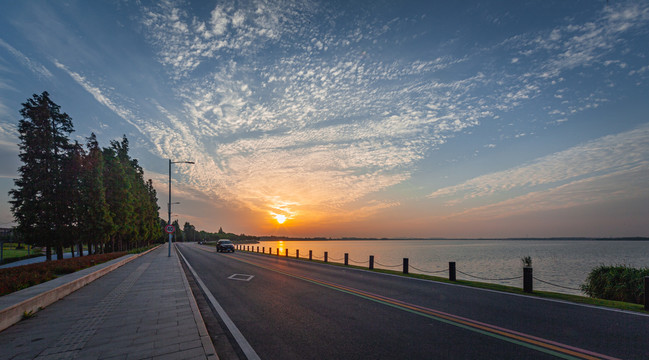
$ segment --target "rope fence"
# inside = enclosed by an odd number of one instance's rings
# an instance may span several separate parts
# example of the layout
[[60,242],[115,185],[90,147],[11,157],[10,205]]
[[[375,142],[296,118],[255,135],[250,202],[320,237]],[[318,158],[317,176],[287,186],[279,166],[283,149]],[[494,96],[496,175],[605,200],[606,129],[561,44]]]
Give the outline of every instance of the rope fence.
[[522,275],[520,276],[508,278],[486,278],[473,275],[465,273],[459,270],[456,270],[458,273],[474,278],[487,281],[506,281],[520,279],[524,277]]
[[435,274],[444,272],[448,272],[450,270],[447,268],[442,270],[434,271],[428,271],[420,269],[414,266],[410,265],[411,268],[419,272],[424,273],[431,274]]
[[[448,272],[448,279],[451,281],[457,281],[456,276],[456,272],[470,278],[486,281],[510,281],[523,279],[523,291],[533,293],[532,286],[534,280],[547,285],[571,291],[582,291],[581,289],[557,284],[540,279],[532,275],[532,267],[524,267],[523,275],[511,277],[499,278],[491,278],[474,275],[458,270],[455,262],[449,262],[449,267],[444,269],[428,271],[409,264],[408,258],[404,258],[402,263],[393,265],[384,264],[374,260],[374,255],[370,255],[369,260],[365,261],[359,261],[351,259],[347,253],[342,258],[329,257],[328,252],[324,252],[323,256],[317,256],[310,250],[305,254],[300,254],[299,259],[308,260],[312,259],[327,262],[332,262],[341,263],[344,259],[346,267],[349,262],[356,264],[368,264],[370,270],[374,269],[374,265],[385,268],[396,268],[403,267],[403,273],[408,275],[408,269],[412,269],[421,274],[438,274]],[[289,257],[298,258],[299,249],[292,253],[289,249],[281,249],[268,247],[268,253],[265,252],[266,248],[262,248],[245,245],[238,245],[239,250],[254,252],[283,257]]]
[[381,266],[391,268],[401,267],[402,265],[403,264],[392,265],[388,265],[382,264],[376,261],[375,260],[375,264]]
[[365,261],[357,261],[353,260],[350,258],[348,258],[349,262],[352,262],[358,264],[364,264],[369,263],[369,260]]
[[561,288],[569,290],[581,291],[581,289],[573,288],[560,285],[548,282],[537,278],[538,277],[533,277],[533,279],[545,284]]

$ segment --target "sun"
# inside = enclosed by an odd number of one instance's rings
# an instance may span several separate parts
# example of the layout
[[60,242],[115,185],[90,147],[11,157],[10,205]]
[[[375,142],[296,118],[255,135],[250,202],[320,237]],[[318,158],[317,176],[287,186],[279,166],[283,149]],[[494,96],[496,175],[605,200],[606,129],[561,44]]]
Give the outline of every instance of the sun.
[[276,221],[280,224],[283,224],[287,219],[287,217],[285,215],[277,214],[275,216]]

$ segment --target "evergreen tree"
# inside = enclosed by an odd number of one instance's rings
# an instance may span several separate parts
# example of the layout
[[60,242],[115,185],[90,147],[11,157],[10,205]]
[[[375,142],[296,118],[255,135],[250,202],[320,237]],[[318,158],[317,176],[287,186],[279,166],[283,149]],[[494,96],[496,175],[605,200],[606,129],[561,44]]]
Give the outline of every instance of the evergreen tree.
[[25,241],[32,245],[45,246],[47,259],[51,261],[51,249],[55,246],[58,255],[62,257],[63,235],[64,227],[59,214],[67,204],[66,199],[58,197],[62,192],[63,161],[70,148],[68,136],[73,130],[71,118],[65,113],[60,113],[60,107],[51,100],[47,91],[39,95],[35,94],[23,104],[20,113],[22,117],[18,127],[20,142],[20,160],[24,163],[19,169],[20,178],[14,181],[16,188],[10,191],[12,212],[18,224],[16,230]]
[[121,247],[123,240],[130,234],[135,215],[134,210],[134,200],[131,193],[131,183],[127,178],[126,169],[119,158],[115,147],[119,147],[119,142],[111,141],[112,148],[103,148],[103,154],[105,162],[104,177],[106,189],[106,198],[113,221],[117,226],[116,231],[111,236],[111,242],[110,247],[114,251]]
[[88,243],[89,253],[93,248],[95,252],[99,249],[103,249],[104,246],[116,231],[116,227],[110,214],[109,206],[106,200],[106,188],[104,184],[104,158],[94,133],[93,132],[86,142],[87,153],[83,154],[80,171],[79,198],[77,206],[77,211],[80,227],[78,234],[80,243]]
[[174,237],[175,235],[175,241],[180,242],[182,242],[184,237],[183,232],[180,228],[178,220],[177,219],[173,221],[172,224],[174,226],[175,230]]
[[185,222],[183,229],[184,237],[184,241],[195,241],[196,239],[196,231],[195,227],[188,222]]

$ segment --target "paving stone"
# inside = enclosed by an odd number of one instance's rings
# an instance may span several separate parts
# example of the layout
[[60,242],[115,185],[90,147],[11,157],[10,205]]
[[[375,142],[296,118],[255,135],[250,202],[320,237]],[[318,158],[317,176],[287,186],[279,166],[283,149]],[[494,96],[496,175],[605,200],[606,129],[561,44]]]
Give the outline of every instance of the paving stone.
[[206,359],[206,351],[203,347],[191,307],[181,268],[175,253],[168,257],[167,250],[163,247],[130,262],[111,272],[63,299],[38,312],[35,317],[19,323],[0,333],[0,347],[3,359],[63,359],[67,358],[90,359]]

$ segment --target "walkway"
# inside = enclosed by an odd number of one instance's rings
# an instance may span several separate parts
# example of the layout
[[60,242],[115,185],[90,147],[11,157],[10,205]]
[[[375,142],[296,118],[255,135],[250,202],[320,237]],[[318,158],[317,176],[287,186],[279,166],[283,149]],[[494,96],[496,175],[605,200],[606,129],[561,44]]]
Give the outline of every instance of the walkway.
[[[0,332],[0,348],[4,359],[218,359],[208,335],[175,251],[169,258],[167,246],[163,246],[120,267],[79,290],[36,313],[33,317],[22,321]],[[11,294],[0,298],[4,304]]]

